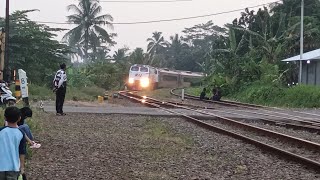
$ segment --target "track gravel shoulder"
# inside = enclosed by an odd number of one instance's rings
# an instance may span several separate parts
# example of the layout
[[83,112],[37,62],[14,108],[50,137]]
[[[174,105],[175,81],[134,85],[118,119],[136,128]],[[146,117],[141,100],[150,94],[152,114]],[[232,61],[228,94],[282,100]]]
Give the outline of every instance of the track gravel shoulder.
[[320,175],[298,164],[286,161],[268,153],[262,152],[255,147],[229,137],[218,134],[205,130],[178,118],[160,118],[141,116],[108,115],[96,114],[69,114],[64,117],[58,117],[51,114],[43,113],[41,124],[43,131],[35,135],[42,145],[41,149],[33,150],[33,155],[28,164],[27,172],[30,179],[39,179],[43,180],[50,179],[66,180],[75,179],[129,179],[163,179],[167,180],[174,179],[188,179],[192,180],[201,179],[241,179],[304,179],[309,180],[320,179]]

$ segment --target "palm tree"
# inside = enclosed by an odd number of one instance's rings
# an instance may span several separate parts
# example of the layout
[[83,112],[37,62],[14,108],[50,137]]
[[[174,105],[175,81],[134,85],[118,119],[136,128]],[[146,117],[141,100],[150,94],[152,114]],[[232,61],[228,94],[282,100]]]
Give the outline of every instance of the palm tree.
[[[106,30],[101,27],[101,25],[107,25],[110,29],[114,28],[112,24],[113,18],[110,14],[99,15],[102,10],[102,8],[99,4],[98,0],[79,0],[79,5],[72,4],[67,7],[68,11],[72,10],[76,13],[68,16],[67,16],[69,24],[70,23],[78,25],[67,33],[64,35],[63,39],[67,41],[71,47],[77,43],[84,44],[85,62],[88,58],[89,43],[90,39],[94,39],[99,40],[99,38],[91,38],[94,37],[101,37],[108,42],[112,42],[110,36]],[[96,43],[91,43],[94,44]]]
[[148,38],[147,41],[148,42],[147,51],[149,60],[148,61],[150,65],[153,65],[155,59],[157,59],[159,61],[163,61],[163,58],[161,57],[159,57],[161,52],[165,51],[165,48],[168,47],[168,42],[164,40],[164,37],[162,36],[162,32],[154,32],[152,36],[152,38]]
[[128,52],[128,48],[120,48],[122,49],[117,49],[119,50],[115,51],[113,57],[115,61],[120,63],[121,61],[125,61],[123,60],[127,57],[126,54],[127,50]]
[[170,41],[167,54],[169,55],[167,65],[170,67],[174,67],[174,65],[178,63],[179,59],[181,59],[181,54],[182,56],[183,51],[189,49],[189,47],[186,43],[182,41],[182,37],[178,37],[180,36],[177,34],[173,35],[175,36],[170,36]]
[[147,40],[148,44],[147,49],[148,53],[155,55],[156,54],[160,52],[166,47],[168,46],[168,42],[165,41],[163,35],[162,37],[162,32],[154,32],[152,36],[152,38],[148,38]]
[[171,43],[170,42],[170,47],[171,51],[175,54],[179,54],[183,49],[185,49],[189,48],[188,44],[182,41],[182,37],[178,37],[180,36],[178,34],[174,34],[176,35],[170,37]]
[[149,64],[148,60],[149,60],[148,54],[144,52],[142,48],[137,48],[130,54],[129,58],[129,62],[132,64]]

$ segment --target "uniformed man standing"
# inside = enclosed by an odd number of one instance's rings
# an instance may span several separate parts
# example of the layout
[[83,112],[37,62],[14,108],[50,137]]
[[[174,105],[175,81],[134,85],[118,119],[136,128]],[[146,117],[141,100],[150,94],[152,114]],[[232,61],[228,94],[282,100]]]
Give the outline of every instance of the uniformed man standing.
[[66,70],[66,66],[64,63],[60,65],[60,70],[58,70],[53,81],[54,89],[53,91],[56,93],[56,115],[65,115],[67,114],[63,113],[63,106],[66,93],[67,80],[67,76],[65,70]]

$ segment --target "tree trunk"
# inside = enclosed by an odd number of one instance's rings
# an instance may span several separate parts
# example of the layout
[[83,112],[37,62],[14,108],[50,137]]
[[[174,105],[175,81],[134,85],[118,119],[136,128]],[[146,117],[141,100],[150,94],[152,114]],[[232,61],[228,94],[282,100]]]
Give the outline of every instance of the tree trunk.
[[86,27],[85,36],[85,53],[84,62],[87,63],[88,63],[88,45],[89,41],[88,43],[89,39],[89,27]]

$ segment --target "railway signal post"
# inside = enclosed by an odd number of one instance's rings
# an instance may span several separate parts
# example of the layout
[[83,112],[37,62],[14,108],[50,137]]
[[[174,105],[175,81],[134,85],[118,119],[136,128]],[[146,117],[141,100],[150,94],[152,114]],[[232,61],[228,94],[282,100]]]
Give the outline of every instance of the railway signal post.
[[1,66],[1,68],[3,68],[2,75],[5,81],[9,82],[10,81],[9,77],[10,77],[9,67],[8,69],[9,61],[9,29],[9,22],[10,24],[9,18],[10,14],[9,13],[9,0],[6,0],[6,5],[5,22],[5,43],[4,60],[4,66]]
[[182,89],[182,92],[181,97],[183,102],[184,100],[184,96],[185,92],[184,91],[186,90]]
[[21,90],[21,94],[24,104],[26,105],[24,106],[29,106],[28,93],[28,88],[27,83],[28,85],[27,80],[27,76],[25,71],[21,69],[18,70],[20,85]]

